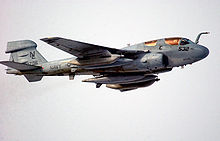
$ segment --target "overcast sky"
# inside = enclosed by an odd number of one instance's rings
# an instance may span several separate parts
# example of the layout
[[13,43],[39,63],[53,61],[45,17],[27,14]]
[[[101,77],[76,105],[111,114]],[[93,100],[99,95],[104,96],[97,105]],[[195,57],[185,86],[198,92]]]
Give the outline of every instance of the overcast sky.
[[202,31],[210,31],[211,35],[201,36],[200,44],[208,47],[210,51],[209,56],[203,60],[183,68],[175,68],[170,72],[159,75],[160,81],[153,84],[152,86],[124,93],[103,87],[96,89],[94,84],[80,82],[92,76],[76,76],[74,81],[70,81],[67,77],[44,77],[41,82],[29,83],[23,76],[5,75],[6,66],[0,65],[0,141],[114,141],[210,141],[220,140],[220,50],[219,42],[220,32],[220,0],[188,0],[182,1],[174,0],[158,1],[154,0],[132,1],[115,0],[110,1],[84,0],[78,1],[64,0],[60,1],[56,0],[1,0],[0,9],[0,60],[8,60],[10,54],[5,54],[7,41],[26,39],[34,40],[38,45],[38,49],[45,58],[50,61],[72,56],[39,40],[40,38],[56,36],[117,48],[122,48],[129,43],[133,44],[160,38],[178,36],[189,38],[194,41],[198,33]]

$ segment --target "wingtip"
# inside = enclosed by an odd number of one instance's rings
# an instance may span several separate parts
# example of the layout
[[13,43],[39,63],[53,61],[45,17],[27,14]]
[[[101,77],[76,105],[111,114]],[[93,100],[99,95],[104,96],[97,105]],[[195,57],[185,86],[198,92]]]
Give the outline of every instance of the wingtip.
[[46,37],[48,38],[43,38],[39,40],[43,41],[47,43],[51,43],[61,38],[59,37]]

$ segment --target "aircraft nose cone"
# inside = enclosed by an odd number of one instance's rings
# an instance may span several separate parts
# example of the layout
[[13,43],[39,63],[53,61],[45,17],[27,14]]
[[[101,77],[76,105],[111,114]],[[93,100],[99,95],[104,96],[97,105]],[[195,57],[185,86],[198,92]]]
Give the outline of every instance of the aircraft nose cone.
[[208,48],[204,47],[205,46],[200,46],[201,54],[200,56],[201,58],[202,59],[208,56],[209,52]]

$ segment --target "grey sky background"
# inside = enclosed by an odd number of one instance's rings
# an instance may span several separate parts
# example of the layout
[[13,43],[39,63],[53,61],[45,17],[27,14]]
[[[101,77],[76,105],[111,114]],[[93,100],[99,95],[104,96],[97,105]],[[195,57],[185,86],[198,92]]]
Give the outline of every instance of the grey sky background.
[[149,87],[124,93],[104,87],[96,90],[95,85],[88,83],[82,83],[81,80],[92,76],[76,76],[75,80],[71,81],[66,77],[45,77],[38,83],[29,83],[23,76],[5,75],[6,66],[0,65],[0,141],[71,141],[75,140],[82,141],[147,141],[215,141],[220,140],[220,61],[220,49],[219,45],[220,29],[220,0],[189,0],[181,1],[175,0],[159,1],[153,0],[137,1],[98,1],[50,0],[46,1],[42,0],[1,0],[0,9],[0,60],[8,60],[10,54],[5,54],[7,41],[30,39],[38,43],[38,49],[48,61],[64,58],[72,56],[42,42],[40,38],[57,36],[115,48],[122,48],[129,43],[133,44],[145,41],[167,37],[180,36],[188,38],[194,41],[198,33],[202,31],[211,31],[210,35],[201,37],[200,44],[208,47],[210,51],[209,56],[203,60],[183,68],[175,68],[170,72],[159,75],[160,81]]

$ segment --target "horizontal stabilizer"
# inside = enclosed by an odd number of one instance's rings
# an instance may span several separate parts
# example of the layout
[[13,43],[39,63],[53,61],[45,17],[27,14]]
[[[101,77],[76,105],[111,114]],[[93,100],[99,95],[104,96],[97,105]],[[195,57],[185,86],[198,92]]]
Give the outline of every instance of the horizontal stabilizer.
[[26,65],[28,64],[19,63],[11,61],[0,61],[0,63],[7,66],[15,69],[21,71],[26,71],[30,70],[41,69],[41,67],[40,66]]

